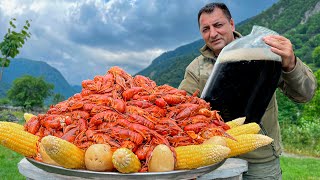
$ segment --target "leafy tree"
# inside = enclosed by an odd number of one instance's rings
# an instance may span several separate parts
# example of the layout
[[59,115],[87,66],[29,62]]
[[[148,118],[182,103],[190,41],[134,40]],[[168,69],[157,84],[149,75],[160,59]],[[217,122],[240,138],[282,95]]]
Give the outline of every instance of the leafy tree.
[[4,67],[8,67],[10,64],[10,60],[7,58],[13,58],[20,53],[18,49],[22,47],[27,39],[28,37],[29,39],[31,34],[28,30],[30,26],[30,24],[28,20],[26,21],[24,26],[23,27],[20,32],[17,32],[13,30],[17,27],[16,26],[13,22],[17,20],[14,17],[9,23],[11,27],[8,28],[8,32],[6,33],[2,42],[0,42],[0,49],[2,56],[0,59],[1,70],[0,73],[0,81],[1,81],[4,68]]
[[277,89],[276,93],[279,112],[279,122],[281,123],[283,122],[297,124],[300,117],[303,106],[303,104],[296,103],[292,101],[286,96],[278,90]]
[[62,94],[58,93],[56,94],[54,94],[52,102],[52,104],[58,104],[60,102],[65,100],[65,98]]
[[44,104],[44,100],[48,97],[52,95],[52,92],[54,88],[54,85],[46,82],[42,77],[37,78],[29,75],[26,75],[21,77],[14,80],[12,86],[9,90],[7,94],[10,101],[11,100],[13,104],[13,105],[22,106],[25,108],[29,109],[33,107],[42,107]]
[[318,67],[320,67],[320,46],[316,47],[312,53],[312,56],[314,64]]
[[[320,87],[318,86],[316,92],[314,96],[310,102],[305,106],[304,107],[302,119],[301,121],[305,120],[318,121],[319,124],[320,122],[320,91]],[[318,71],[314,73],[316,77],[317,81],[317,83],[319,86],[320,80],[320,70],[318,70]]]

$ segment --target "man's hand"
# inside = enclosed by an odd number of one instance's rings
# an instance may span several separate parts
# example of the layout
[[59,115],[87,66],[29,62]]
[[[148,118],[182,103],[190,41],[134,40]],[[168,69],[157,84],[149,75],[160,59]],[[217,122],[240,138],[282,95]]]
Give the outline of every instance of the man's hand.
[[268,35],[270,36],[265,36],[263,39],[266,44],[270,46],[271,46],[271,51],[280,56],[281,56],[282,60],[282,69],[286,72],[288,72],[294,69],[296,63],[296,59],[294,54],[292,44],[290,40],[282,36],[278,35]]

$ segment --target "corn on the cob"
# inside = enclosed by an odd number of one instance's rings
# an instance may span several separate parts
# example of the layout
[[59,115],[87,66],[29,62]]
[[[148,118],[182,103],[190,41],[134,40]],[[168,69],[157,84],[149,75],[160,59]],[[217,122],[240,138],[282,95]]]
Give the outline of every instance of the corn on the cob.
[[34,117],[36,116],[30,113],[24,113],[24,118],[27,123],[32,117]]
[[228,157],[231,157],[247,153],[248,152],[252,151],[260,147],[270,144],[273,140],[273,139],[267,136],[260,134],[242,134],[244,135],[235,136],[234,138],[238,140],[236,141],[226,138],[227,144],[227,145],[231,150],[230,155],[229,153]]
[[24,126],[17,123],[9,122],[0,122],[1,124],[6,125],[19,130],[23,130],[24,132]]
[[203,144],[208,144],[210,143],[224,146],[228,147],[227,146],[227,145],[225,137],[221,136],[215,136],[211,137],[211,138],[204,141]]
[[58,166],[62,166],[60,165],[49,157],[44,148],[42,144],[40,142],[38,145],[38,148],[39,146],[38,150],[41,157],[42,162],[49,164],[55,165]]
[[36,156],[37,150],[37,142],[38,144],[39,137],[23,130],[23,125],[21,130],[21,125],[15,123],[7,122],[0,122],[0,144],[14,151],[23,155],[23,156],[30,157]]
[[85,168],[84,156],[85,152],[73,144],[67,141],[57,137],[49,135],[42,138],[41,143],[43,146],[48,156],[54,161],[66,168],[78,169],[82,169]]
[[243,125],[243,124],[245,121],[246,117],[239,117],[241,118],[237,118],[231,121],[226,122],[227,125],[231,128],[232,128]]
[[176,169],[192,169],[204,166],[209,165],[220,162],[221,161],[229,155],[230,149],[227,147],[210,143],[208,144],[195,145],[181,146],[175,148],[175,149],[177,156],[177,161],[175,170]]
[[243,134],[257,134],[260,130],[261,129],[259,125],[256,123],[249,123],[247,124],[246,124],[232,128],[226,131],[226,133],[232,136],[237,136]]
[[137,172],[141,169],[141,165],[140,161],[136,155],[130,150],[126,148],[119,148],[113,153],[112,157],[112,161],[114,166],[119,172],[126,173],[132,173]]

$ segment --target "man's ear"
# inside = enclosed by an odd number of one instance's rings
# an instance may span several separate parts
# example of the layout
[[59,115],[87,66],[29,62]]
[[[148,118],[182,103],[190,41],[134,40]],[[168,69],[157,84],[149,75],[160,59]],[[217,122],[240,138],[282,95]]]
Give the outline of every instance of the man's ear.
[[232,25],[232,30],[235,31],[235,26],[234,21],[231,17],[230,22],[231,27]]

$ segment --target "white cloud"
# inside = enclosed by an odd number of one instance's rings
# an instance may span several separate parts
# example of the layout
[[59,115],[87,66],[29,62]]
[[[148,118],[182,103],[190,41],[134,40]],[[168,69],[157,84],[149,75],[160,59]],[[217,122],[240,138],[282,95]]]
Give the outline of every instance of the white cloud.
[[165,51],[161,49],[147,49],[144,51],[137,52],[135,51],[121,51],[115,52],[106,50],[99,48],[86,47],[82,49],[84,53],[92,54],[91,55],[95,61],[102,63],[100,62],[106,62],[114,64],[119,63],[124,63],[133,64],[133,65],[137,63],[137,61],[131,61],[134,60],[139,60],[138,63],[143,65],[141,66],[146,66],[150,64],[152,59],[153,59],[160,55]]
[[18,16],[22,15],[27,7],[25,6],[27,5],[19,4],[20,3],[16,0],[1,0],[0,3],[0,9],[6,17],[7,16],[11,17],[14,16]]
[[44,10],[42,9],[45,9],[47,4],[43,1],[38,1],[36,2],[32,2],[30,6],[30,10],[36,13],[40,13]]

